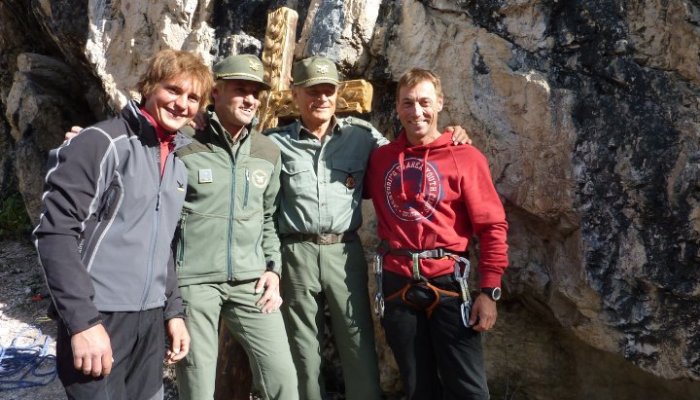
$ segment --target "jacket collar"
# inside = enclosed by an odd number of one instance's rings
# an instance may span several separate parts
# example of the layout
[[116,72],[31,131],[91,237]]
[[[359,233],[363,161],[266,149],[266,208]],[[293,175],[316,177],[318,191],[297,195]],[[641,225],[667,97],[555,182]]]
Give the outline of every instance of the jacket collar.
[[[130,100],[121,112],[121,116],[127,123],[131,131],[142,139],[146,144],[155,146],[159,144],[155,128],[141,112],[139,108],[139,104],[134,100]],[[176,150],[188,144],[192,141],[188,136],[179,131],[177,131],[173,140],[174,148]]]

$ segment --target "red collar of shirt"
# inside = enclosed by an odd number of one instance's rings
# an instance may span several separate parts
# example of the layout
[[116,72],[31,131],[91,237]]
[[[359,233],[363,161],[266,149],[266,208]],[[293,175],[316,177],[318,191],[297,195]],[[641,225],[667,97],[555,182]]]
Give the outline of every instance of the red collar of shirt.
[[151,125],[155,128],[157,137],[160,143],[164,142],[170,144],[174,139],[175,135],[173,132],[172,134],[164,130],[157,122],[147,111],[145,108],[140,108],[141,112]]
[[160,149],[159,153],[160,157],[160,171],[161,177],[163,176],[168,155],[174,150],[174,145],[173,141],[175,137],[174,133],[172,134],[164,130],[148,112],[144,108],[140,108],[140,110],[149,123],[155,128],[157,137],[159,141],[160,145]]

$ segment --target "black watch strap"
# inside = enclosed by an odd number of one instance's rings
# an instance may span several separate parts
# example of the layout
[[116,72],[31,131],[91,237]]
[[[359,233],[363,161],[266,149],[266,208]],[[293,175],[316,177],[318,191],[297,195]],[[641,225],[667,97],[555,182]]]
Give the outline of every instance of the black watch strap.
[[500,287],[486,287],[481,289],[481,292],[488,295],[491,299],[491,300],[496,301],[500,300],[502,292]]

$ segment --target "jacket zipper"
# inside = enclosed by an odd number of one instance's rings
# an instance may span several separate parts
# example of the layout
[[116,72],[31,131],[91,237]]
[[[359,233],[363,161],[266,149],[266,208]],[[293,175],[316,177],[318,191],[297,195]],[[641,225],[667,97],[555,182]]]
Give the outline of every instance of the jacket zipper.
[[245,186],[245,192],[244,203],[243,208],[247,208],[249,192],[250,176],[249,170],[247,167],[245,170],[246,183]]
[[[151,235],[150,250],[150,258],[148,263],[146,280],[141,302],[141,310],[144,310],[148,294],[152,283],[155,257],[155,250],[160,217],[160,208],[163,177],[161,177],[160,160],[160,146],[158,146],[156,152],[156,171],[158,179],[158,190],[155,207],[154,220],[154,228]],[[171,156],[169,154],[166,164]]]
[[234,211],[235,199],[236,175],[235,164],[235,160],[233,155],[231,152],[230,156],[231,164],[231,183],[229,205],[228,237],[227,254],[227,266],[228,280],[231,281],[233,280],[232,250],[233,236],[234,232],[233,231]]

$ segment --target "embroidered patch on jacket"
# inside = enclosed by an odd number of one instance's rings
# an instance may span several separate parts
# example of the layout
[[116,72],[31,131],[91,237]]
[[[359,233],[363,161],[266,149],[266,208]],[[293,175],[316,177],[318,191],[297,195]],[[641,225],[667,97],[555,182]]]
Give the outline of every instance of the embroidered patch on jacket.
[[258,188],[265,188],[269,180],[269,176],[268,175],[265,171],[261,170],[257,169],[259,170],[254,170],[252,173],[252,184]]
[[198,183],[212,183],[213,181],[213,174],[211,169],[201,169],[199,170],[198,171]]
[[[444,195],[440,177],[435,167],[429,161],[424,169],[422,159],[414,158],[406,158],[402,172],[397,161],[386,174],[384,188],[386,201],[393,214],[398,218],[404,221],[415,221],[430,218],[435,211],[435,206]],[[422,175],[425,170],[425,179]],[[403,172],[403,179],[400,178]]]

